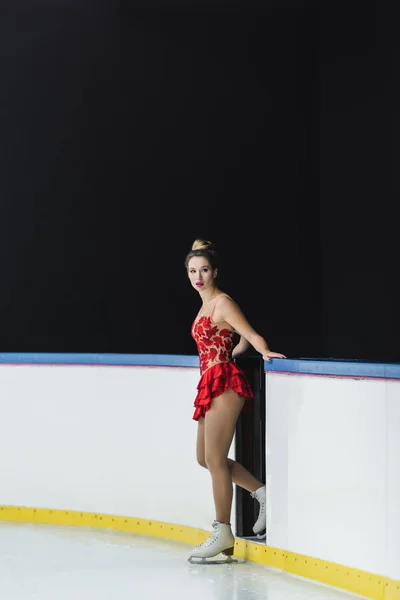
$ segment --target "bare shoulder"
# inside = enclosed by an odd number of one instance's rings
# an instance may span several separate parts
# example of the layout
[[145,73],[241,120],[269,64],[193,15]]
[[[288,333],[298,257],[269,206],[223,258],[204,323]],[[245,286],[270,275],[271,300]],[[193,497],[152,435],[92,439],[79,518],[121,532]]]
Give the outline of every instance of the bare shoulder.
[[233,304],[237,305],[233,298],[226,293],[225,292],[221,292],[217,297],[216,301],[216,305],[221,306],[228,306]]
[[222,293],[218,295],[215,305],[215,316],[217,321],[223,320],[225,316],[233,311],[241,310],[236,302],[232,297],[225,293]]

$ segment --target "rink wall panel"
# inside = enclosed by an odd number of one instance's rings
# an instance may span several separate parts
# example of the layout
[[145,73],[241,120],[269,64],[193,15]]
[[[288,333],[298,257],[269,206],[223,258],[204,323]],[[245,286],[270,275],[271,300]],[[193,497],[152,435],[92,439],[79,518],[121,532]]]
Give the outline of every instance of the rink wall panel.
[[[0,519],[33,520],[74,524],[113,526],[192,542],[202,541],[214,517],[209,473],[197,465],[195,454],[197,424],[192,420],[193,404],[199,374],[197,356],[0,354],[0,509]],[[350,364],[338,361],[295,361],[287,359],[265,364],[267,414],[266,431],[267,448],[268,546],[237,540],[237,555],[379,600],[400,600],[400,365]]]
[[195,453],[197,425],[192,419],[194,399],[198,377],[198,369],[189,367],[116,366],[4,365],[0,366],[0,452],[1,504],[88,511],[152,519],[210,530],[214,514],[209,473],[197,464]]
[[386,386],[387,426],[387,451],[386,510],[387,568],[389,576],[400,580],[400,396],[399,383],[395,382],[388,382]]
[[266,371],[267,428],[268,544],[291,552],[314,557],[395,579],[400,578],[400,381],[363,376],[290,373]]

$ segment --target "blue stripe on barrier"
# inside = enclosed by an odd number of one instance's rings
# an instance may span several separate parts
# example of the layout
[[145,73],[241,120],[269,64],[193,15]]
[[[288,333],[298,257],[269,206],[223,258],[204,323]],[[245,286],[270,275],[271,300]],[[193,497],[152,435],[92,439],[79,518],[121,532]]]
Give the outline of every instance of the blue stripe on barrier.
[[289,359],[274,359],[270,362],[264,361],[265,370],[271,372],[318,375],[327,375],[341,377],[362,377],[371,378],[400,379],[400,364],[380,363],[372,363],[346,360]]
[[193,355],[164,355],[142,354],[104,354],[54,353],[2,353],[0,356],[0,363],[7,364],[49,364],[53,365],[57,364],[64,365],[112,365],[153,366],[197,367],[199,367],[199,360],[198,356]]
[[[5,364],[91,365],[114,365],[184,367],[199,368],[199,362],[198,355],[183,355],[127,354],[57,353],[0,353],[0,363]],[[318,375],[326,375],[346,377],[360,377],[394,379],[400,379],[400,364],[382,363],[371,363],[347,360],[301,359],[291,359],[274,359],[270,362],[264,361],[265,370],[271,372]]]

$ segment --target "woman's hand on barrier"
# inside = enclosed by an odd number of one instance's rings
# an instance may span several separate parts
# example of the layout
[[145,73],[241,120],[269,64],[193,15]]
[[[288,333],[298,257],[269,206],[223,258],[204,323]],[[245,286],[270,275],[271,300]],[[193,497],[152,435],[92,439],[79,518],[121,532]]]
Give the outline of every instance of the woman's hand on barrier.
[[262,354],[263,359],[270,362],[272,358],[283,358],[281,359],[287,358],[286,356],[280,353],[269,351],[267,351]]

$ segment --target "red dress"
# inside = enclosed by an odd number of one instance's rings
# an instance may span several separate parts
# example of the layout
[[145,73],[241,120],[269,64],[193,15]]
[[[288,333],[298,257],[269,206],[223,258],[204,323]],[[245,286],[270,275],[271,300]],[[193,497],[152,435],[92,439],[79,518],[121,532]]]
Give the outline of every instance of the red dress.
[[231,388],[241,396],[247,399],[254,398],[253,391],[245,374],[232,360],[234,330],[226,328],[219,328],[217,324],[211,322],[211,317],[203,316],[193,323],[191,333],[197,345],[200,361],[200,371],[201,377],[197,386],[198,392],[194,402],[195,410],[193,419],[197,421],[206,414],[210,407],[212,399]]

